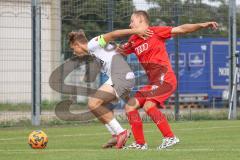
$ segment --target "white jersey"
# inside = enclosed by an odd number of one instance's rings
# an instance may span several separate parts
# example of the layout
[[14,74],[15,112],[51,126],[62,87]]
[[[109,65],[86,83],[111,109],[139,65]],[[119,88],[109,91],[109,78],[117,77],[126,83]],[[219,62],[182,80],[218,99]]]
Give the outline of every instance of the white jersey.
[[[99,37],[96,37],[92,39],[88,42],[88,49],[90,54],[94,56],[101,61],[102,66],[101,71],[102,72],[106,74],[110,79],[111,75],[111,69],[112,59],[114,55],[118,54],[115,49],[113,49],[114,46],[110,44],[109,44],[105,47],[104,48],[100,46],[100,44],[98,40]],[[105,49],[111,49],[111,51]]]
[[104,84],[110,85],[114,88],[117,97],[121,97],[124,99],[126,99],[132,87],[134,87],[135,82],[135,78],[134,74],[131,69],[127,63],[124,59],[122,55],[117,52],[116,51],[113,44],[106,44],[105,39],[104,41],[103,36],[99,36],[92,39],[88,42],[88,50],[90,54],[91,55],[95,57],[97,61],[100,61],[101,65],[101,72],[106,73],[106,74],[109,78]]

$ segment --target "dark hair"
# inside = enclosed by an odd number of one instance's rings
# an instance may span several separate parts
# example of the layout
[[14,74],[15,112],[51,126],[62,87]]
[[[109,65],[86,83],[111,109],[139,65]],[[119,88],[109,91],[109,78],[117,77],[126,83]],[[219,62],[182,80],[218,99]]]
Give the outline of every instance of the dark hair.
[[143,16],[147,24],[150,24],[150,17],[148,13],[146,11],[142,10],[139,10],[135,11],[132,13],[138,16]]
[[88,41],[83,30],[78,30],[80,31],[73,31],[68,34],[68,41],[69,45],[72,45],[73,44],[77,41],[81,43],[88,43]]

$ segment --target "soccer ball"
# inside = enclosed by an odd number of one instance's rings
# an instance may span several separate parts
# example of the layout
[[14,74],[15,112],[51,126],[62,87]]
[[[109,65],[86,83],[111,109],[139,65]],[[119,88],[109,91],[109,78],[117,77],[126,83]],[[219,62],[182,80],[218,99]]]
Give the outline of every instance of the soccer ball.
[[36,149],[42,149],[46,147],[48,142],[48,138],[47,136],[43,131],[39,130],[34,130],[36,131],[31,132],[28,138],[28,144],[29,144],[31,148]]

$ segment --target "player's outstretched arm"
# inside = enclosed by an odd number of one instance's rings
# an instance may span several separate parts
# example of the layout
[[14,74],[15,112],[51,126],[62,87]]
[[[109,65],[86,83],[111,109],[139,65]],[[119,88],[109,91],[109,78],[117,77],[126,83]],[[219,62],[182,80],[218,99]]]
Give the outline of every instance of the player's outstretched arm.
[[115,31],[104,34],[103,37],[106,42],[107,43],[116,39],[117,38],[124,37],[129,35],[138,34],[138,35],[150,37],[153,33],[152,31],[145,28],[138,28],[134,29],[129,29],[115,30]]
[[203,23],[189,24],[184,24],[173,28],[171,32],[174,35],[180,34],[184,34],[191,33],[197,31],[201,29],[208,28],[217,29],[218,27],[218,23],[216,22],[207,22]]

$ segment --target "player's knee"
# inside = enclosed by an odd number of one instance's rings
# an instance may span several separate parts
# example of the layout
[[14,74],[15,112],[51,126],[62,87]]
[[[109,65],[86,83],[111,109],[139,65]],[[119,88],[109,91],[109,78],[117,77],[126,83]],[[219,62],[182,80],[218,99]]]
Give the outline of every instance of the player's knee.
[[157,103],[153,101],[146,101],[143,107],[144,110],[147,111],[152,107],[156,107]]
[[125,110],[127,113],[133,111],[133,110],[137,110],[139,107],[137,100],[135,98],[131,98],[127,103],[125,106]]
[[125,106],[125,112],[128,113],[134,110],[135,110],[137,109],[132,106],[126,105]]
[[103,100],[95,98],[89,98],[88,101],[88,107],[90,110],[94,110],[95,109],[101,105],[103,104]]

